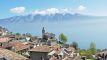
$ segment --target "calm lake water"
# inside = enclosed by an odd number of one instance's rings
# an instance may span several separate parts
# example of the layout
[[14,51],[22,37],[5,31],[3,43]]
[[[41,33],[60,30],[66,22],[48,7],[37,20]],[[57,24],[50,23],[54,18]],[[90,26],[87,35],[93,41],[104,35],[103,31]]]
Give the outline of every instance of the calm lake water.
[[0,24],[0,25],[5,27],[9,29],[10,31],[15,32],[25,33],[28,32],[34,35],[41,36],[41,33],[42,27],[45,27],[45,29],[47,32],[51,32],[55,33],[57,38],[59,37],[57,36],[61,33],[64,33],[68,38],[68,42],[66,43],[72,43],[74,41],[78,42],[80,48],[88,48],[90,43],[93,41],[96,43],[98,49],[99,48],[107,48],[107,20],[100,19],[98,20],[76,20],[66,21],[58,22],[60,21],[56,22],[42,22],[26,23],[12,23]]

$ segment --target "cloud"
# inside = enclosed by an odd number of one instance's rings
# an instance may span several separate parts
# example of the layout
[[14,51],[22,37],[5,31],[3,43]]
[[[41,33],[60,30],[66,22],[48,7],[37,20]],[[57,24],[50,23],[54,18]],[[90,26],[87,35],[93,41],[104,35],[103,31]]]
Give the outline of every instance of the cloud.
[[71,9],[63,8],[64,9],[52,8],[47,8],[49,9],[41,10],[36,10],[31,13],[34,14],[38,14],[45,15],[49,15],[59,13],[70,13],[71,11]]
[[49,8],[51,9],[48,9],[45,11],[49,14],[53,14],[58,13],[61,11],[59,9],[55,8]]
[[21,14],[25,12],[25,7],[16,7],[9,10],[13,13],[20,14]]
[[80,5],[77,10],[79,11],[83,11],[86,10],[86,7],[82,5]]

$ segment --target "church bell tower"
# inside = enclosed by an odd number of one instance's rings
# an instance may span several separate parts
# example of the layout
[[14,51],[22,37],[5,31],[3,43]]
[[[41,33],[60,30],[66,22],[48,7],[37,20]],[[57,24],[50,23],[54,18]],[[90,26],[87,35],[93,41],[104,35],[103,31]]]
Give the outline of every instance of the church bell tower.
[[45,31],[44,26],[42,29],[42,39],[44,37]]

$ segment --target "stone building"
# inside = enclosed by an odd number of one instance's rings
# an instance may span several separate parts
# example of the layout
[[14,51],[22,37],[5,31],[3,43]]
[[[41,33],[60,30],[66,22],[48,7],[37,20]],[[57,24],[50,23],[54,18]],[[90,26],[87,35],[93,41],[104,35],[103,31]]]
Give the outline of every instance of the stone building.
[[42,46],[38,46],[34,48],[29,51],[30,53],[30,58],[33,60],[49,60],[48,54],[50,51],[50,47],[46,45]]

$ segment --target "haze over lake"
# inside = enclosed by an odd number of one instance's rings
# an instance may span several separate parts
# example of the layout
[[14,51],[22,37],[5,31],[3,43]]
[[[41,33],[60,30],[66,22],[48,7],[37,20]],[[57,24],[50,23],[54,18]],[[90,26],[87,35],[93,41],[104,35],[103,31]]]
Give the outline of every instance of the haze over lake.
[[83,20],[79,19],[81,20],[68,20],[53,22],[40,22],[24,23],[14,23],[0,24],[0,25],[5,27],[9,29],[9,31],[11,31],[15,33],[15,32],[24,33],[30,33],[37,36],[41,36],[41,33],[42,27],[45,27],[45,29],[48,33],[49,32],[55,33],[57,38],[59,37],[57,36],[61,33],[65,33],[63,34],[67,35],[68,39],[68,41],[67,43],[73,43],[71,42],[75,41],[79,43],[79,47],[82,48],[88,48],[91,42],[94,41],[96,44],[98,48],[105,48],[107,45],[106,41],[107,43],[107,19],[91,19]]

